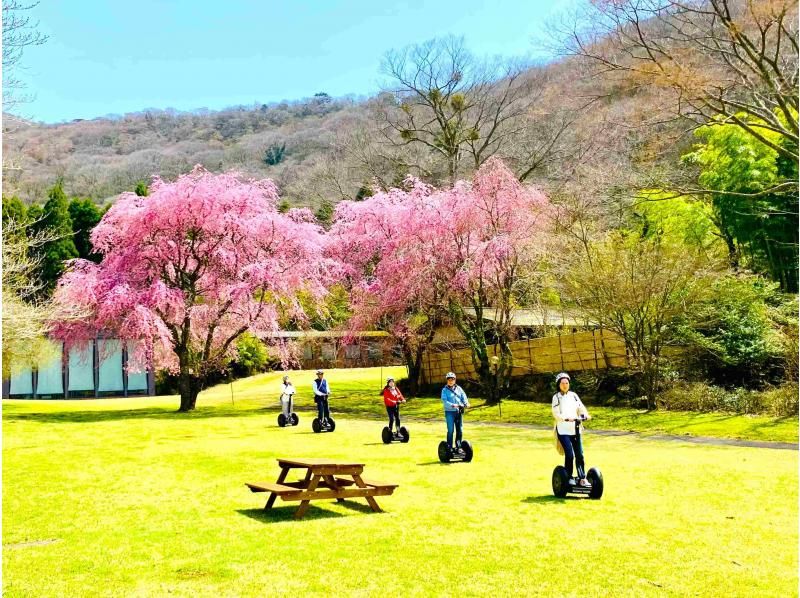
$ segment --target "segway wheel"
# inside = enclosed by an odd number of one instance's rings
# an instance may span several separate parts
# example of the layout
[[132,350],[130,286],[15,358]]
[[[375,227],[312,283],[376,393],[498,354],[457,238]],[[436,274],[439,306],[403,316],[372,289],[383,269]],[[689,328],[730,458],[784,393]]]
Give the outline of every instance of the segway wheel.
[[464,440],[461,443],[461,447],[464,452],[463,462],[471,462],[474,454],[473,449],[471,445],[468,441]]
[[285,427],[287,423],[287,419],[285,415],[282,413],[277,417],[277,422],[280,427]]
[[384,444],[389,444],[392,440],[392,436],[391,432],[388,427],[384,427],[382,430],[382,435],[381,433],[382,440]]
[[587,479],[591,485],[589,496],[592,499],[599,499],[602,497],[604,486],[602,474],[598,468],[591,468],[587,473]]
[[314,433],[320,433],[322,429],[322,427],[319,419],[318,418],[314,418],[312,422],[312,429]]
[[333,432],[335,430],[335,426],[336,426],[335,422],[333,419],[329,418],[328,421],[328,430],[329,432]]
[[410,439],[410,434],[406,427],[401,426],[399,431],[402,443],[408,443]]
[[563,498],[566,496],[569,489],[569,476],[564,466],[559,465],[554,470],[552,476],[552,486],[554,495],[559,498]]
[[299,417],[296,413],[292,413],[290,416],[291,424],[293,426],[297,426],[299,423]]
[[450,450],[448,446],[446,441],[441,441],[438,447],[438,454],[439,460],[443,463],[449,463],[451,456]]

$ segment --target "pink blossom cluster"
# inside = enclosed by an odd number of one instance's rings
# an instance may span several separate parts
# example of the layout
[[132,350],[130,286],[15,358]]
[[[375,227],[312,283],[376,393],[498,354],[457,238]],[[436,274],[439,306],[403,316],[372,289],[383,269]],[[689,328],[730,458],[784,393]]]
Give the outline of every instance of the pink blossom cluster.
[[128,339],[152,339],[153,343],[142,343],[134,360],[140,365],[152,357],[161,367],[178,370],[176,347],[182,345],[207,354],[203,357],[219,360],[234,354],[236,333],[245,328],[260,336],[278,330],[280,313],[301,321],[305,314],[295,295],[300,289],[320,298],[324,293],[332,262],[322,256],[326,245],[323,231],[310,216],[308,210],[291,210],[285,215],[277,211],[278,190],[272,181],[243,180],[236,172],[214,175],[200,167],[170,183],[156,178],[147,197],[140,197],[130,193],[122,194],[92,233],[92,244],[104,258],[99,265],[78,259],[60,282],[55,301],[85,307],[93,316],[87,320],[55,322],[54,335],[70,342],[79,342],[101,332]]
[[342,202],[337,206],[329,249],[337,260],[348,265],[347,273],[352,283],[354,316],[350,326],[354,330],[365,329],[382,322],[401,338],[413,335],[419,318],[430,318],[445,311],[450,301],[466,304],[475,293],[481,293],[490,305],[515,282],[523,262],[534,255],[542,244],[540,235],[548,228],[551,207],[545,195],[537,189],[522,185],[500,160],[490,159],[478,170],[470,182],[460,181],[453,188],[438,190],[412,179],[406,180],[406,187],[378,193],[362,202]]

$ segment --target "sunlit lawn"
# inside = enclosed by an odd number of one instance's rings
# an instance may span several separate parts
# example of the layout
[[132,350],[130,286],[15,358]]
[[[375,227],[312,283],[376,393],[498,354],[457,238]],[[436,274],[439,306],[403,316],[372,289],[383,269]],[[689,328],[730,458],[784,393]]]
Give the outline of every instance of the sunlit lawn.
[[[474,463],[439,465],[435,449],[445,430],[435,401],[413,400],[404,409],[437,421],[410,420],[411,443],[386,446],[379,441],[382,421],[339,415],[335,434],[311,434],[309,412],[301,410],[298,428],[277,428],[276,374],[234,383],[233,405],[227,385],[201,395],[196,413],[178,415],[176,397],[94,401],[4,401],[3,406],[3,589],[6,596],[251,596],[316,594],[473,595],[682,595],[784,596],[797,595],[797,451],[668,443],[636,437],[586,436],[588,462],[603,469],[607,492],[601,501],[553,498],[550,486],[551,470],[560,461],[547,430],[469,424],[486,410],[476,409],[467,416],[466,435],[476,446]],[[291,520],[297,503],[277,503],[277,509],[264,513],[265,494],[251,494],[243,483],[276,478],[276,456],[341,458],[366,462],[365,476],[400,483],[395,495],[377,499],[386,512],[374,515],[362,501],[315,503],[303,521]],[[345,406],[339,390],[379,414],[379,371],[330,372],[333,412]],[[504,406],[503,418],[534,423],[546,421],[539,405]],[[302,407],[310,407],[310,374],[295,375]]]
[[[798,417],[776,418],[765,416],[746,416],[721,413],[653,412],[621,407],[589,406],[593,419],[590,426],[595,429],[634,431],[650,434],[669,434],[703,436],[768,441],[798,442]],[[326,373],[332,387],[331,408],[333,412],[384,417],[385,413],[380,392],[387,375],[394,375],[399,379],[405,375],[405,367],[333,370]],[[270,373],[233,382],[233,406],[231,402],[231,385],[220,385],[201,394],[198,404],[214,404],[220,407],[246,409],[258,406],[277,406],[281,373]],[[483,406],[483,400],[472,398],[473,408],[468,417],[473,421],[552,425],[552,416],[548,397],[536,397],[539,402],[525,401],[504,401],[501,408]],[[414,417],[442,419],[442,406],[437,396],[408,401],[401,409],[401,413]],[[297,409],[314,409],[311,390],[312,372],[292,372],[292,380],[298,390]]]

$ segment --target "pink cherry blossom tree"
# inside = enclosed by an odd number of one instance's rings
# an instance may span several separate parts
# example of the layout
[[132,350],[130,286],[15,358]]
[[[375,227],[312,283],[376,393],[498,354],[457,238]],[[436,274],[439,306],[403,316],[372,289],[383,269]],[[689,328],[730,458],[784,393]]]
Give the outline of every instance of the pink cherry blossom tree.
[[[521,184],[499,159],[490,159],[477,171],[471,182],[460,182],[448,189],[437,190],[410,179],[407,189],[379,193],[363,202],[344,202],[337,207],[331,246],[349,269],[354,314],[350,327],[360,329],[381,325],[394,334],[403,345],[413,385],[417,383],[424,351],[431,344],[436,328],[448,317],[468,342],[484,398],[496,403],[507,390],[513,363],[509,343],[512,337],[512,309],[535,295],[551,208],[546,197],[538,190]],[[496,358],[488,352],[487,340],[497,340],[501,352]]]
[[[490,403],[498,402],[507,394],[513,365],[513,357],[509,344],[513,338],[512,316],[515,308],[538,301],[542,288],[543,264],[548,252],[548,234],[552,221],[553,209],[546,196],[536,188],[521,184],[510,170],[498,158],[491,158],[476,172],[471,183],[461,182],[442,194],[438,207],[444,225],[442,232],[448,251],[440,253],[442,260],[441,266],[451,277],[448,311],[452,321],[462,334],[472,350],[472,359],[484,397]],[[489,355],[487,339],[493,340],[499,347],[499,355]]]
[[180,392],[180,411],[192,410],[208,375],[225,367],[235,355],[236,338],[248,330],[261,337],[278,330],[282,316],[301,322],[305,314],[295,295],[301,290],[317,298],[323,296],[330,263],[323,259],[324,236],[306,209],[280,214],[277,209],[278,191],[272,180],[244,181],[235,173],[213,175],[199,166],[171,183],[156,178],[147,197],[123,193],[92,233],[92,244],[103,257],[100,265],[78,259],[61,279],[54,299],[59,303],[84,306],[92,316],[80,321],[56,322],[53,333],[69,343],[80,343],[100,332],[141,341],[133,358],[138,367],[151,362],[177,374]]
[[437,237],[430,234],[424,216],[430,210],[433,188],[409,177],[404,188],[380,192],[361,202],[341,202],[337,207],[329,246],[344,269],[344,278],[350,291],[352,315],[348,325],[351,332],[380,328],[389,332],[399,341],[409,372],[409,395],[418,392],[424,352],[433,339],[436,329],[445,321],[447,314],[447,279],[437,267]]

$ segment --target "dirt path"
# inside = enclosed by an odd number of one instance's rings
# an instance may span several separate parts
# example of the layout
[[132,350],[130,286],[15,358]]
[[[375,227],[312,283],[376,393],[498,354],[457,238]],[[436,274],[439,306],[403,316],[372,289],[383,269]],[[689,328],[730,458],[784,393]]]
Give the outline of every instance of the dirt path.
[[[647,434],[639,432],[615,430],[605,430],[591,429],[587,431],[587,435],[608,436],[629,436],[644,440],[671,442],[680,442],[705,445],[728,446],[774,449],[783,450],[798,450],[798,443],[748,440],[702,436],[657,434]],[[469,421],[468,426],[489,426],[536,430],[552,430],[551,426],[532,424],[493,422],[483,422]],[[373,414],[348,412],[344,411],[342,416],[357,417],[363,419],[381,420],[386,418],[379,417]],[[410,416],[403,416],[404,421],[415,421],[429,423],[443,422],[443,419],[435,418],[421,418]]]

